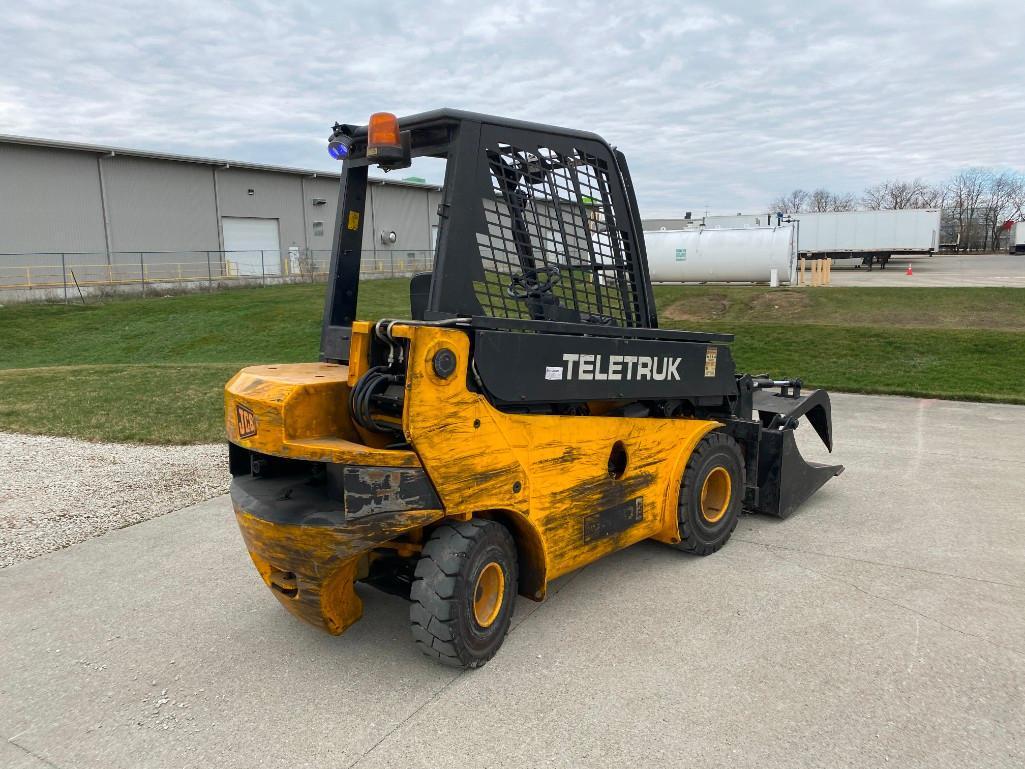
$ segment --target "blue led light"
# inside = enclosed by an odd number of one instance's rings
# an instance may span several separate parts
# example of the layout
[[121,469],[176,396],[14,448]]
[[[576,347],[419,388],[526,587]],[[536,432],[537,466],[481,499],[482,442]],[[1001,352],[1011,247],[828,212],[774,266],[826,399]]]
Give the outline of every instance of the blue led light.
[[348,155],[348,147],[340,142],[334,141],[329,143],[328,150],[331,157],[337,160],[342,160]]

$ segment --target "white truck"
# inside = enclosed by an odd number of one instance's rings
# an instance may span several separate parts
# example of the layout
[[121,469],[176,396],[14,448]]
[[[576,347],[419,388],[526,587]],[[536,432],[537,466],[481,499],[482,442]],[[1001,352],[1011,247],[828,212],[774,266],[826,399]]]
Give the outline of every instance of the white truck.
[[1025,253],[1025,221],[1019,221],[1012,224],[1008,243],[1008,254]]
[[931,255],[937,251],[939,242],[941,209],[901,209],[894,210],[811,213],[794,214],[791,218],[799,222],[798,239],[798,250],[801,257],[843,259],[858,258],[871,269],[874,262],[884,268],[892,255]]

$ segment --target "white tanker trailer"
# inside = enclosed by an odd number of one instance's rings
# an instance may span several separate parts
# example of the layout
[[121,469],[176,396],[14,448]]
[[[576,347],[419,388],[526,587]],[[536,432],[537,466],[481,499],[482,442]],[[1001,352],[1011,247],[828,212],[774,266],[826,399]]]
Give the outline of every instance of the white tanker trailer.
[[777,226],[767,226],[724,229],[694,228],[679,230],[657,230],[644,233],[651,282],[725,282],[770,283],[774,269],[779,283],[795,285],[797,277],[797,239],[795,226],[788,224]]

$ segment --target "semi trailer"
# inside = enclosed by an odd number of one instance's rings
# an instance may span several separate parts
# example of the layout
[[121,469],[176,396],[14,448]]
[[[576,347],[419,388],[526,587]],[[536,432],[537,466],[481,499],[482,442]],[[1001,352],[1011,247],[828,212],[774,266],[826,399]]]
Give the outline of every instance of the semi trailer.
[[[903,209],[896,210],[804,213],[789,215],[774,213],[706,216],[701,219],[670,219],[646,220],[645,225],[646,234],[660,231],[715,232],[722,230],[745,230],[756,232],[770,225],[781,226],[791,223],[796,229],[796,256],[811,259],[857,259],[870,268],[875,264],[885,267],[892,255],[931,255],[939,250],[941,209]],[[750,265],[774,259],[765,249],[763,235],[751,235],[746,244],[742,244],[743,236],[737,236],[733,245],[750,252],[742,258]],[[723,274],[729,273],[732,268],[726,267]],[[721,280],[725,278],[705,278],[705,280]]]
[[791,218],[798,223],[798,251],[800,256],[808,258],[861,259],[863,264],[871,268],[874,263],[884,268],[892,255],[931,255],[938,250],[941,213],[940,209],[901,209],[899,210],[805,213],[794,214]]
[[1008,254],[1025,253],[1025,221],[1013,222],[1009,233],[1008,247]]

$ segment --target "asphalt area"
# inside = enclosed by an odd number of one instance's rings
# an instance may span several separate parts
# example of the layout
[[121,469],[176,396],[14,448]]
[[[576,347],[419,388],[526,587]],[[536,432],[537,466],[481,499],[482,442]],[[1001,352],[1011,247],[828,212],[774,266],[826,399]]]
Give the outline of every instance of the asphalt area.
[[[748,515],[725,550],[708,558],[689,557],[662,545],[644,542],[558,581],[544,605],[521,601],[512,631],[498,657],[477,672],[453,672],[421,656],[409,638],[405,601],[364,588],[365,618],[339,638],[303,625],[280,609],[251,566],[223,496],[0,570],[0,766],[7,767],[508,767],[642,766],[819,767],[1021,767],[1025,762],[1025,461],[1020,447],[1025,407],[839,394],[834,397],[836,459],[848,467],[788,521]],[[807,426],[798,433],[807,456],[822,457]]]
[[[932,256],[893,256],[884,271],[877,265],[870,271],[865,267],[857,267],[861,260],[835,260],[831,274],[831,284],[838,286],[906,287],[1025,287],[1025,254],[994,253],[990,254],[944,254]],[[912,269],[912,275],[905,274],[909,265]],[[810,266],[805,273],[810,281]]]

